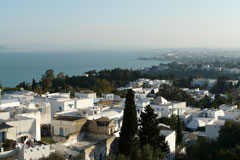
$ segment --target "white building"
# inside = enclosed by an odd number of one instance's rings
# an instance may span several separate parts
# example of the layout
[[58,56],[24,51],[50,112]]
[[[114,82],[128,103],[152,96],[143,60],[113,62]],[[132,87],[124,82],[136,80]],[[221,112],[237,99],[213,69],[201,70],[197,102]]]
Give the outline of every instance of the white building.
[[33,101],[35,95],[36,97],[37,93],[34,93],[34,92],[21,89],[21,91],[5,92],[3,94],[3,99],[17,99],[20,103],[25,102],[29,102]]
[[19,107],[20,106],[20,102],[16,99],[1,99],[0,104],[0,109],[2,109],[10,107]]
[[165,99],[162,97],[158,97],[156,98],[151,102],[151,106],[158,115],[160,117],[169,117],[173,114],[178,115],[182,115],[185,111],[187,109],[186,106],[186,102],[176,102],[174,101],[170,102]]
[[[38,112],[36,113],[24,114],[16,116],[13,118],[10,117],[10,113],[9,112],[0,112],[2,124],[5,124],[9,126],[3,131],[5,132],[4,134],[6,138],[7,139],[11,140],[16,141],[19,143],[23,143],[26,138],[29,137],[38,141],[42,140],[41,139],[40,126],[40,113]],[[32,118],[28,118],[32,116],[34,115],[37,117]]]
[[225,111],[236,109],[237,109],[237,105],[233,105],[223,104],[219,106],[219,109]]
[[96,99],[97,97],[96,98],[96,93],[90,90],[83,90],[85,91],[76,92],[75,94],[75,98],[87,98]]
[[205,127],[206,123],[200,119],[193,119],[189,124],[188,122],[187,128],[189,128],[193,130],[195,130],[200,127]]
[[211,124],[207,124],[205,128],[205,131],[206,137],[213,139],[216,139],[219,135],[219,131],[221,128],[225,123],[225,121],[223,120],[217,120],[215,121]]
[[[55,117],[53,116],[58,112],[69,111],[74,110],[79,108],[80,109],[91,107],[95,106],[94,105],[94,99],[92,98],[86,98],[87,96],[79,98],[71,99],[69,93],[54,93],[52,94],[48,94],[41,97],[38,97],[38,99],[46,99],[42,101],[48,101],[51,105],[51,117]],[[84,95],[86,95],[85,93]]]
[[207,90],[201,90],[198,88],[191,89],[187,88],[182,88],[180,89],[184,91],[189,95],[190,95],[195,99],[199,101],[200,100],[206,96],[209,96],[209,91]]
[[230,120],[240,120],[240,110],[238,109],[229,109],[231,110],[224,111],[225,116],[223,117],[221,117],[221,119]]
[[48,157],[50,154],[51,153],[55,151],[53,149],[52,151],[50,145],[39,145],[27,147],[28,146],[24,145],[20,147],[19,146],[18,153],[18,159],[21,160],[30,160],[39,159],[44,157]]
[[218,117],[224,117],[225,116],[224,111],[215,109],[208,109],[207,112],[207,117],[210,118],[214,118],[216,120],[220,118]]
[[102,94],[103,101],[104,100],[114,100],[114,94]]
[[165,142],[167,142],[169,146],[170,155],[169,156],[170,160],[172,158],[175,152],[176,144],[176,132],[171,130],[161,130],[160,132],[160,136],[161,135],[165,136]]
[[202,79],[193,79],[193,81],[191,83],[192,86],[198,86],[203,87],[201,86],[207,85],[208,88],[212,88],[217,82],[217,80],[215,79],[204,79],[200,78]]
[[150,105],[150,99],[148,98],[139,98],[141,99],[136,99],[135,102],[137,113],[140,114],[143,110],[144,112],[144,110],[147,105]]
[[210,70],[210,65],[202,65],[201,69],[204,70]]
[[103,111],[104,112],[98,114],[92,115],[86,117],[87,119],[92,120],[97,119],[102,117],[106,117],[113,121],[115,125],[115,131],[120,131],[122,125],[123,111],[124,110],[118,109],[110,109]]
[[235,86],[238,84],[238,80],[227,80],[225,83],[228,85]]

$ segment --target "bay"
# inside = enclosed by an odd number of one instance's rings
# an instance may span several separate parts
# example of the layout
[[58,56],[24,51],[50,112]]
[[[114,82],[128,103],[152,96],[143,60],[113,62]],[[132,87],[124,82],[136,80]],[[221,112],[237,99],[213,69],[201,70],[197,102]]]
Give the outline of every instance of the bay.
[[64,72],[65,74],[70,76],[75,75],[80,75],[85,72],[91,70],[95,69],[98,71],[104,69],[111,69],[119,67],[121,68],[136,69],[147,67],[154,65],[158,65],[160,61],[144,61],[138,60],[138,57],[143,56],[152,56],[148,53],[142,53],[127,51],[76,51],[72,52],[66,51],[56,52],[58,51],[50,52],[33,52],[25,51],[27,52],[14,52],[0,52],[0,80],[1,84],[5,87],[13,87],[23,81],[24,81],[30,84],[33,78],[38,81],[47,69],[54,69],[55,75],[60,72]]

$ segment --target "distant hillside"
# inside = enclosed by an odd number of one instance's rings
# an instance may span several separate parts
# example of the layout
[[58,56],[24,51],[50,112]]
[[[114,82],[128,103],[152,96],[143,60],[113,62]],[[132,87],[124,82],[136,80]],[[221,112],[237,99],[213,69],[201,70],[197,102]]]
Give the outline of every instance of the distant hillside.
[[0,49],[9,49],[7,47],[0,45]]

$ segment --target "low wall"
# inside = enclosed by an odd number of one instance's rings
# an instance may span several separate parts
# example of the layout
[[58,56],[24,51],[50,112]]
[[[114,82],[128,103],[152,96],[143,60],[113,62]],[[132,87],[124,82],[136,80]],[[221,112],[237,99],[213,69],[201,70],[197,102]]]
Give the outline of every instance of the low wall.
[[17,150],[17,147],[16,149],[2,152],[0,152],[0,159],[1,159],[5,158],[10,157],[16,154]]
[[51,151],[50,145],[38,145],[40,146],[25,148],[23,147],[19,149],[19,157],[18,155],[19,160],[23,160],[38,159],[44,157],[48,157],[51,152],[55,152],[52,150]]

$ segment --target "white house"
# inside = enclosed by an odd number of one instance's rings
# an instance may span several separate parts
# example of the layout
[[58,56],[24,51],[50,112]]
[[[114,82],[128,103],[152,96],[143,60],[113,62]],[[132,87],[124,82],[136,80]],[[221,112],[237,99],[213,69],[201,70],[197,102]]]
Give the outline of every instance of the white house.
[[169,146],[170,155],[169,157],[171,160],[171,156],[172,158],[175,152],[176,144],[176,132],[171,130],[161,130],[160,132],[160,136],[161,135],[165,136],[165,142],[167,142]]
[[215,121],[211,124],[207,124],[205,127],[205,131],[206,137],[213,139],[216,139],[219,135],[219,131],[224,124],[225,124],[225,120],[217,120]]
[[225,116],[224,111],[215,109],[208,109],[207,112],[207,117],[210,118],[214,118],[216,120],[220,118],[218,117],[224,117]]
[[47,100],[51,105],[51,117],[52,117],[58,112],[74,110],[74,109],[81,108],[79,109],[84,108],[93,107],[94,105],[94,99],[92,98],[85,98],[81,97],[81,98],[70,99],[70,97],[69,93],[55,93],[57,94],[52,94],[47,96]]
[[233,109],[225,111],[224,112],[225,116],[223,117],[221,117],[221,119],[230,120],[240,120],[240,110],[238,109]]
[[25,101],[29,102],[32,101],[37,94],[38,93],[34,93],[34,92],[21,89],[20,91],[6,92],[3,93],[3,99],[16,99],[21,103]]
[[219,109],[225,111],[236,109],[237,109],[237,105],[236,105],[223,104],[219,106]]
[[96,99],[96,93],[90,90],[83,90],[85,91],[76,92],[75,94],[75,98],[89,98]]
[[83,98],[79,99],[74,99],[75,101],[75,108],[80,109],[89,108],[90,107],[94,107],[94,99],[90,98]]
[[115,131],[120,131],[121,126],[122,124],[123,110],[119,109],[109,109],[107,110],[106,110],[98,114],[86,116],[87,119],[92,120],[97,119],[102,117],[106,117],[113,121],[115,125]]
[[103,101],[104,100],[114,100],[114,94],[102,94]]
[[1,99],[0,104],[0,109],[6,108],[9,107],[19,107],[20,105],[20,101],[19,103],[18,99]]
[[207,90],[201,90],[198,88],[191,89],[187,88],[180,88],[188,94],[191,95],[194,99],[199,100],[200,100],[206,96],[209,96],[209,91]]
[[206,84],[208,88],[212,88],[217,82],[217,80],[215,79],[205,79],[199,78],[201,79],[193,79],[191,83],[192,86],[200,86],[201,87]]
[[151,106],[158,115],[158,116],[165,117],[169,117],[173,114],[178,115],[182,115],[185,111],[187,109],[186,106],[186,102],[176,102],[174,101],[170,102],[165,99],[162,97],[158,97],[156,98],[151,102]]
[[29,137],[30,137],[39,141],[41,140],[40,129],[40,124],[38,127],[36,124],[36,120],[32,118],[22,117],[21,118],[20,116],[13,119],[9,119],[6,123],[8,125],[12,127],[6,132],[6,136],[8,140],[9,139],[19,142],[17,143],[23,143],[26,138]]

